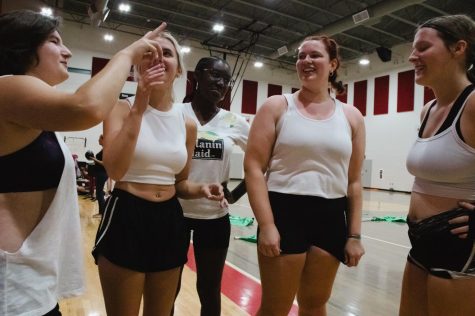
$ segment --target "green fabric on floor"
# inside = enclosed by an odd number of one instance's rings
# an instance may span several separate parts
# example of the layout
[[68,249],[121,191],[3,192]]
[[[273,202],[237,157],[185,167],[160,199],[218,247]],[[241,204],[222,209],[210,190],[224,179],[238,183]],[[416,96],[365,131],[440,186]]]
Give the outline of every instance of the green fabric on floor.
[[371,221],[382,221],[389,222],[402,223],[406,223],[406,217],[402,216],[383,216],[379,217],[375,216],[371,218]]
[[251,235],[249,236],[235,236],[234,239],[237,240],[241,240],[253,243],[257,243],[257,236],[255,235]]
[[239,226],[243,226],[243,227],[252,225],[254,221],[254,218],[250,217],[242,217],[230,215],[230,217],[229,215],[231,225]]

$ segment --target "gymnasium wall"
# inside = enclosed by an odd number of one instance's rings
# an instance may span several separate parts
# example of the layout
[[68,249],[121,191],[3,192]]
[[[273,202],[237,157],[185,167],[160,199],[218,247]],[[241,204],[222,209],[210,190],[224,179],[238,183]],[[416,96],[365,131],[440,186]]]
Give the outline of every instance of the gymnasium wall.
[[[405,158],[417,132],[420,111],[423,104],[423,88],[414,84],[413,104],[404,104],[410,111],[398,112],[398,82],[402,82],[399,73],[411,70],[411,66],[407,61],[410,45],[394,48],[393,61],[384,64],[372,55],[372,66],[363,68],[354,62],[347,63],[339,70],[340,78],[348,86],[347,103],[352,104],[356,101],[359,109],[364,112],[367,132],[367,141],[366,160],[371,161],[365,186],[376,188],[410,191],[413,179],[407,172],[405,166]],[[120,32],[111,32],[115,37],[114,43],[105,43],[102,38],[106,30],[92,28],[86,25],[65,21],[61,32],[65,43],[74,53],[69,65],[73,71],[69,80],[58,86],[58,89],[73,91],[90,76],[92,57],[110,58],[114,52],[138,38],[136,36]],[[259,107],[269,95],[282,88],[282,93],[289,93],[299,85],[295,72],[265,65],[262,69],[255,69],[250,61],[242,77],[255,91],[243,94],[243,81],[238,81],[233,90],[230,110],[239,113],[244,109],[245,116],[252,120],[253,106]],[[66,136],[87,137],[87,148],[97,152],[100,148],[96,141],[103,128],[100,125],[88,130],[71,133],[62,133]],[[192,70],[200,57],[209,56],[209,52],[200,48],[199,44],[192,43],[192,53],[184,56],[187,70]],[[186,93],[186,74],[175,81],[175,95],[177,101],[181,101]],[[128,81],[124,86],[123,93],[134,93],[136,84]],[[228,54],[227,59],[233,68],[236,59]],[[245,103],[249,94],[257,100],[251,104]],[[378,88],[376,95],[378,102],[375,109],[375,80]],[[380,105],[380,100],[386,99],[386,104]],[[357,88],[355,101],[355,86],[361,88]],[[365,91],[360,91],[362,86]]]

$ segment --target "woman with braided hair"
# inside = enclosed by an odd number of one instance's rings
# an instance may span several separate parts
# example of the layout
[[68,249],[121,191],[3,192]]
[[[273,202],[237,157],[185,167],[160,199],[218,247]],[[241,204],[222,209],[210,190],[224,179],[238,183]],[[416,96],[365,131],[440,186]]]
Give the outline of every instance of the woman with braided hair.
[[[229,180],[231,154],[234,146],[238,146],[244,151],[246,148],[249,125],[244,118],[239,115],[220,108],[219,104],[228,92],[231,78],[231,72],[229,64],[223,59],[216,57],[204,57],[198,61],[194,73],[196,84],[191,102],[180,105],[183,113],[194,121],[199,129],[190,169],[190,180],[200,182],[214,182],[223,183],[224,188]],[[230,232],[229,209],[227,204],[201,198],[192,200],[179,199],[183,208],[189,243],[193,231],[193,245],[197,269],[197,289],[201,304],[201,315],[212,316],[219,316],[221,312],[221,280],[230,239]],[[225,196],[229,203],[233,203],[246,192],[243,184],[234,190]]]

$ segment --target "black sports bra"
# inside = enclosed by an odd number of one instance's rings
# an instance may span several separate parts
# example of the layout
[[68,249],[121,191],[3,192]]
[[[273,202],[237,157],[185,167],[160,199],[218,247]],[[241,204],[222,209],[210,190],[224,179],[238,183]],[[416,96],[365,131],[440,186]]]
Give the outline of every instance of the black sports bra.
[[40,191],[58,187],[63,171],[65,163],[64,155],[54,132],[43,131],[36,139],[25,147],[13,153],[4,156],[0,156],[0,193]]

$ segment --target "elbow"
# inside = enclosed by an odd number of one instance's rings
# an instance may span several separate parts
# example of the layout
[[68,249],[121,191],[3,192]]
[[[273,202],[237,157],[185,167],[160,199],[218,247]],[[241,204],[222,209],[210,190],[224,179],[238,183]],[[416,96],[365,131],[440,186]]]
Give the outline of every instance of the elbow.
[[117,168],[106,168],[107,174],[110,178],[117,182],[121,180],[124,176],[126,172],[126,170],[120,170]]
[[104,160],[103,163],[103,164],[106,170],[108,177],[117,182],[121,180],[124,176],[127,170],[121,170],[118,168],[112,167],[109,165],[108,167],[107,164]]

